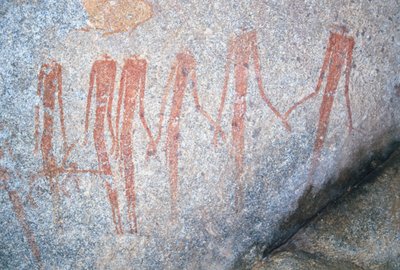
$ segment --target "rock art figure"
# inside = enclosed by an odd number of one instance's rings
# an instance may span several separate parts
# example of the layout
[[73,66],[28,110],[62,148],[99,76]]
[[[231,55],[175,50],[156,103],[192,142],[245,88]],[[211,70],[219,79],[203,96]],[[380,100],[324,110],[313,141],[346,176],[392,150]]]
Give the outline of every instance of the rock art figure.
[[243,181],[244,167],[245,127],[246,99],[248,86],[250,62],[252,58],[256,77],[257,83],[262,100],[264,101],[278,119],[281,120],[287,130],[290,130],[290,126],[274,106],[266,95],[261,77],[261,68],[257,44],[257,38],[255,30],[241,34],[229,41],[223,89],[216,123],[217,125],[214,135],[213,143],[217,145],[218,135],[221,134],[221,123],[229,82],[231,69],[232,65],[234,70],[235,89],[235,93],[233,109],[232,130],[232,141],[233,151],[236,167],[236,186],[235,203],[236,209],[239,213],[243,207]]
[[[64,122],[64,113],[62,97],[62,66],[53,61],[49,64],[43,64],[40,69],[38,77],[38,84],[37,93],[42,103],[35,106],[35,153],[40,149],[43,161],[43,169],[30,177],[30,187],[28,197],[29,201],[34,205],[36,205],[32,194],[35,187],[35,183],[39,177],[44,177],[49,182],[52,199],[54,224],[55,223],[59,229],[61,226],[61,214],[59,208],[61,197],[60,191],[64,192],[64,194],[69,195],[66,186],[70,180],[74,181],[77,188],[79,191],[79,179],[76,174],[87,173],[96,174],[100,173],[95,170],[80,169],[76,163],[68,163],[68,157],[76,144],[68,145],[67,140],[66,130]],[[61,134],[63,146],[63,154],[61,162],[57,162],[57,158],[53,152],[55,136],[55,119],[59,117]],[[42,128],[40,127],[41,119],[41,114],[43,115],[42,120]]]
[[105,132],[105,119],[107,115],[107,121],[112,140],[114,143],[114,131],[112,125],[112,104],[115,84],[116,72],[116,62],[105,55],[103,60],[98,60],[94,62],[90,75],[89,91],[88,94],[86,111],[85,132],[85,144],[87,143],[88,139],[89,118],[92,101],[92,96],[95,95],[95,117],[93,131],[93,135],[95,147],[98,159],[99,169],[104,177],[107,178],[105,182],[105,187],[107,191],[109,200],[111,207],[113,220],[117,234],[123,234],[117,190],[113,183],[113,176],[106,143]]
[[179,170],[178,163],[178,155],[180,135],[180,120],[185,91],[189,87],[191,87],[195,105],[197,110],[216,128],[216,123],[206,111],[201,107],[199,100],[197,87],[196,68],[196,62],[193,56],[188,52],[183,52],[178,54],[169,74],[163,96],[160,114],[158,133],[154,145],[149,144],[149,154],[153,154],[160,140],[166,105],[171,88],[173,89],[173,92],[170,116],[167,124],[166,145],[166,157],[170,180],[171,204],[172,216],[177,217],[178,183],[178,174]]
[[[67,148],[67,143],[66,132],[64,122],[64,117],[62,97],[62,69],[61,65],[53,61],[52,63],[42,65],[39,72],[38,81],[37,94],[42,102],[42,104],[36,106],[35,111],[35,152],[37,152],[40,146],[43,162],[43,173],[50,185],[50,190],[52,198],[53,210],[54,223],[59,227],[61,223],[61,219],[59,207],[60,201],[60,185],[57,178],[58,172],[57,174],[58,167],[56,158],[53,152],[53,147],[55,130],[56,106],[58,104],[58,109],[63,147],[65,152]],[[40,137],[40,115],[41,107],[43,112],[43,124]]]
[[[39,269],[43,269],[40,250],[33,233],[28,222],[27,222],[25,210],[20,196],[17,191],[16,186],[18,186],[18,183],[13,185],[11,182],[20,181],[22,179],[20,175],[9,168],[7,168],[7,164],[10,164],[10,162],[15,162],[13,152],[11,148],[6,141],[0,147],[0,190],[5,190],[8,194],[9,200],[12,204],[12,208],[19,223],[22,228],[23,232],[33,256],[39,268]],[[0,132],[2,128],[0,125]]]
[[[137,232],[136,203],[134,172],[133,150],[132,139],[134,131],[134,126],[133,122],[138,101],[139,110],[138,110],[140,119],[146,132],[149,137],[151,143],[155,143],[145,118],[145,112],[144,101],[146,74],[147,70],[147,61],[136,56],[133,57],[126,60],[123,69],[120,82],[116,119],[116,133],[114,146],[116,154],[123,163],[124,169],[126,196],[128,208],[128,218],[130,226],[130,230],[133,234]],[[121,106],[123,109],[123,114],[121,131],[119,131],[121,110]]]
[[336,32],[331,32],[328,44],[320,74],[315,91],[294,104],[285,114],[285,119],[300,105],[319,94],[324,79],[326,76],[326,82],[321,105],[320,108],[315,141],[311,159],[311,165],[308,176],[307,187],[312,188],[314,179],[314,175],[318,167],[321,154],[326,137],[328,128],[330,115],[333,105],[334,99],[341,76],[344,71],[345,83],[344,92],[346,103],[348,116],[348,120],[350,132],[353,130],[352,117],[349,90],[349,84],[352,61],[352,55],[355,42],[353,37],[346,35],[347,29],[344,27],[340,27],[340,30]]
[[111,34],[135,29],[139,25],[150,19],[153,15],[153,9],[151,4],[144,0],[83,0],[83,4],[89,16],[90,25],[88,26],[96,29],[105,31],[106,34]]

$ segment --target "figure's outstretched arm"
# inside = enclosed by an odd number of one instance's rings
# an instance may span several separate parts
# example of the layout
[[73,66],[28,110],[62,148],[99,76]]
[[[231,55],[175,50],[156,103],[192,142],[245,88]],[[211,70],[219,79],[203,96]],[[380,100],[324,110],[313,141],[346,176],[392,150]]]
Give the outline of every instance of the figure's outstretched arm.
[[160,115],[157,136],[155,140],[153,145],[150,144],[148,148],[147,155],[151,155],[155,153],[161,138],[162,127],[164,119],[165,113],[166,105],[173,80],[176,76],[177,68],[177,62],[175,61],[172,66],[169,73],[166,85],[164,89],[164,90],[161,107],[160,111]]
[[[197,81],[196,72],[194,67],[190,72],[191,75],[192,85],[193,83],[192,88],[193,88],[192,93],[193,95],[196,108],[208,121],[214,128],[214,130],[217,130],[218,128],[217,124],[212,118],[207,111],[204,110],[200,103],[198,94]],[[226,142],[226,137],[224,132],[223,132],[220,128],[219,131],[224,142]]]
[[349,45],[347,49],[346,63],[345,76],[345,96],[347,111],[348,115],[348,119],[349,131],[352,132],[353,128],[352,117],[351,106],[349,92],[349,86],[351,69],[353,49],[355,44],[354,39],[351,39]]
[[145,112],[144,99],[145,95],[146,77],[147,68],[146,65],[142,71],[141,69],[141,74],[139,86],[139,114],[141,122],[148,136],[150,141],[150,145],[155,148],[155,142],[153,134],[152,134],[148,124],[145,117]]
[[60,123],[62,135],[64,152],[65,150],[66,152],[68,147],[67,145],[67,141],[65,125],[64,118],[63,104],[62,95],[62,67],[60,64],[56,64],[57,66],[57,91],[58,99],[60,114]]
[[122,103],[125,95],[126,87],[126,67],[124,67],[121,76],[119,89],[117,107],[116,117],[115,128],[116,128],[115,137],[113,141],[111,152],[112,153],[114,152],[117,157],[119,154],[119,147],[120,149],[119,140],[119,134],[120,116]]
[[[39,133],[40,133],[39,129],[40,123],[40,104],[36,104],[35,107],[35,117],[34,121],[35,125],[35,133],[34,131],[35,145],[34,151],[36,154],[39,148]],[[42,99],[42,96],[41,98],[43,86],[43,81],[45,74],[45,67],[46,69],[47,65],[42,65],[39,72],[38,79],[37,94],[39,98],[39,103]]]
[[332,50],[333,47],[335,42],[333,36],[331,36],[329,40],[329,42],[327,50],[325,54],[323,64],[321,69],[319,78],[315,90],[310,94],[303,98],[299,101],[297,102],[291,107],[289,109],[284,115],[284,119],[288,119],[289,116],[297,107],[318,94],[321,88],[322,83],[330,61]]
[[232,38],[228,44],[227,60],[225,68],[224,83],[222,91],[221,100],[220,107],[219,105],[217,120],[215,124],[215,128],[214,132],[213,143],[215,145],[217,145],[218,141],[218,136],[219,134],[223,134],[221,127],[222,114],[223,112],[227,94],[229,81],[229,75],[232,62],[233,53],[235,45],[235,44]]
[[264,87],[262,82],[261,75],[261,67],[259,55],[257,47],[257,41],[255,33],[254,34],[250,42],[250,43],[252,54],[253,59],[255,67],[256,78],[260,94],[262,98],[269,108],[270,108],[277,118],[281,120],[287,130],[289,131],[291,130],[290,126],[285,118],[283,118],[280,112],[273,105],[267,96],[266,96]]
[[94,64],[91,71],[90,76],[89,89],[88,93],[86,110],[85,125],[85,139],[84,143],[86,144],[88,140],[88,136],[89,120],[90,113],[91,101],[92,100],[94,84],[96,79],[96,75],[97,71],[96,64]]
[[115,85],[116,71],[116,65],[114,61],[113,69],[111,72],[111,87],[110,92],[108,97],[107,116],[108,123],[109,129],[111,136],[111,141],[113,142],[115,139],[114,131],[112,123],[112,108]]

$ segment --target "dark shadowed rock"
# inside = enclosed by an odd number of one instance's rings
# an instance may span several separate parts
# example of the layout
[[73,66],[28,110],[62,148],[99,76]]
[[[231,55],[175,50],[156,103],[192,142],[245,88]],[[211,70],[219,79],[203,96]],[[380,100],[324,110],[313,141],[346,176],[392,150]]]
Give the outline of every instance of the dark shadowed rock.
[[253,270],[270,269],[400,269],[400,152],[400,148],[390,158],[387,162],[367,177],[364,183],[334,203],[330,204],[327,208],[297,233],[282,247],[276,250],[263,261],[254,266]]

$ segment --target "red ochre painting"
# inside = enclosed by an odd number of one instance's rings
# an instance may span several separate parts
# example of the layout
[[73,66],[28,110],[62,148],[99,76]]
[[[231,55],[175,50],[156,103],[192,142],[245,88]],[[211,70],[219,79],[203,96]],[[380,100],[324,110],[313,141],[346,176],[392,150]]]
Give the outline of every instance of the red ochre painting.
[[268,97],[267,97],[261,77],[261,67],[257,45],[257,36],[255,31],[250,31],[242,34],[230,40],[228,47],[228,51],[225,72],[225,76],[220,106],[218,112],[217,121],[217,128],[215,132],[213,141],[216,145],[218,134],[221,134],[220,124],[222,119],[222,115],[228,90],[231,68],[233,66],[235,94],[233,108],[233,116],[231,124],[232,128],[231,130],[232,136],[233,151],[236,167],[236,183],[235,205],[238,212],[243,208],[243,185],[244,163],[245,133],[245,116],[247,108],[246,95],[247,97],[250,62],[252,60],[254,67],[258,89],[262,99],[273,113],[282,123],[287,130],[290,130],[290,126],[277,109],[273,105]]
[[[137,233],[136,201],[134,172],[134,153],[133,144],[134,122],[135,110],[137,110],[142,124],[151,142],[155,141],[145,118],[145,108],[144,103],[145,87],[147,67],[147,61],[137,56],[133,56],[125,61],[121,77],[118,98],[116,120],[116,134],[114,146],[116,156],[123,162],[125,183],[125,193],[127,202],[129,226],[130,232]],[[121,123],[121,109],[123,110],[122,123]],[[118,127],[122,125],[120,130]]]
[[[32,254],[37,264],[39,269],[43,269],[40,250],[33,232],[28,222],[26,217],[26,213],[24,208],[23,201],[17,190],[10,187],[9,182],[12,181],[21,181],[22,177],[17,173],[13,172],[6,168],[0,165],[0,190],[4,190],[7,192],[9,200],[12,206],[13,211],[18,222],[22,229],[24,235],[26,239]],[[6,154],[10,158],[15,161],[14,155],[12,150],[9,144],[5,141],[4,145],[0,146],[0,160],[5,158]],[[0,129],[2,128],[0,125]]]
[[353,130],[352,117],[349,90],[349,85],[353,50],[355,43],[353,37],[348,36],[344,33],[348,30],[343,26],[338,32],[331,32],[320,74],[315,91],[313,92],[296,103],[285,113],[285,119],[300,105],[319,94],[324,78],[326,78],[326,82],[323,94],[322,101],[319,112],[319,117],[314,145],[311,160],[311,165],[308,176],[307,185],[310,189],[313,185],[314,175],[319,164],[321,154],[327,134],[329,122],[330,114],[332,110],[334,99],[340,79],[344,68],[345,82],[344,92],[348,116],[348,126],[351,132]]
[[[235,163],[235,205],[236,211],[240,212],[244,205],[244,179],[245,136],[248,86],[251,64],[255,74],[255,78],[261,99],[289,133],[291,129],[288,119],[295,109],[320,93],[325,77],[326,82],[323,94],[307,182],[312,187],[315,172],[318,167],[328,128],[330,113],[332,109],[334,97],[343,72],[346,85],[344,91],[349,121],[349,129],[353,130],[349,91],[349,84],[353,49],[355,44],[354,39],[346,34],[344,26],[335,32],[331,32],[321,71],[314,92],[297,102],[283,114],[273,105],[265,90],[261,74],[261,66],[257,43],[257,35],[255,31],[245,32],[231,39],[228,44],[226,64],[220,104],[215,118],[201,106],[198,91],[195,57],[188,51],[178,53],[172,65],[163,90],[157,129],[153,135],[145,116],[145,93],[148,61],[136,55],[125,60],[119,82],[116,112],[113,115],[113,99],[117,76],[117,62],[106,54],[93,63],[89,78],[89,85],[85,118],[85,144],[88,139],[91,114],[94,118],[93,131],[93,140],[98,162],[98,170],[79,169],[77,164],[66,162],[75,144],[68,146],[62,100],[62,66],[55,62],[41,67],[39,74],[38,94],[43,103],[36,107],[36,126],[35,130],[36,148],[41,150],[43,162],[43,172],[38,173],[47,179],[50,185],[55,221],[59,222],[60,214],[57,210],[63,185],[58,182],[57,177],[62,174],[75,175],[73,179],[79,188],[79,174],[86,173],[97,175],[103,179],[109,202],[116,233],[123,235],[124,231],[115,174],[110,161],[112,154],[120,161],[125,183],[125,194],[127,209],[128,233],[138,233],[135,173],[134,141],[135,118],[136,112],[147,136],[147,156],[155,155],[165,129],[165,147],[166,161],[165,168],[169,174],[171,215],[176,218],[179,210],[179,151],[181,136],[181,127],[180,123],[182,108],[185,104],[190,105],[184,99],[186,91],[191,91],[194,107],[214,129],[213,144],[217,145],[219,137],[227,144],[229,136],[223,131],[221,123],[232,72],[234,98],[231,125],[231,143],[228,147]],[[55,113],[60,120],[61,133],[64,149],[63,163],[58,165],[53,153],[53,144]],[[170,102],[169,116],[164,124],[166,108]],[[106,142],[108,134],[111,138],[112,146],[109,150]],[[41,127],[39,113],[41,107],[44,112]],[[55,108],[58,103],[58,112]]]
[[192,54],[188,52],[182,52],[177,55],[176,59],[171,68],[167,81],[163,96],[160,114],[158,133],[153,149],[152,145],[149,145],[150,153],[154,152],[161,138],[164,115],[169,94],[172,88],[173,93],[169,119],[168,120],[166,133],[166,158],[169,175],[171,198],[171,208],[172,214],[175,218],[177,215],[178,185],[178,153],[180,137],[180,123],[181,113],[186,89],[191,88],[195,108],[215,127],[215,123],[210,116],[203,108],[200,104],[197,87],[196,68],[196,62]]
[[[90,170],[80,169],[76,163],[68,163],[68,157],[76,144],[68,145],[67,138],[66,129],[64,121],[64,114],[62,94],[62,66],[54,61],[50,63],[42,65],[39,71],[38,78],[37,94],[41,102],[35,107],[35,153],[40,150],[43,165],[42,170],[32,175],[29,182],[30,188],[28,198],[31,203],[35,205],[33,194],[38,180],[43,177],[49,182],[52,204],[54,224],[61,229],[62,220],[60,210],[60,206],[61,192],[67,195],[70,193],[65,189],[68,181],[73,180],[79,190],[79,179],[76,174],[86,173],[99,174],[97,170]],[[53,151],[55,140],[60,139],[55,136],[56,122],[57,118],[60,122],[59,125],[61,132],[61,137],[63,149],[63,154],[60,165],[56,156]]]

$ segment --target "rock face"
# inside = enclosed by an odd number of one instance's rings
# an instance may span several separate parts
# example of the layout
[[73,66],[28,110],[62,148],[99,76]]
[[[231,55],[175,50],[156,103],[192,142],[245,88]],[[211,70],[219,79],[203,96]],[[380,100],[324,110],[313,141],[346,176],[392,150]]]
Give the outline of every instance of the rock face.
[[400,249],[399,245],[400,233],[400,150],[397,150],[383,166],[367,177],[367,183],[344,197],[336,204],[332,204],[312,222],[299,232],[283,247],[275,252],[271,257],[255,266],[254,269],[400,269]]
[[226,269],[242,265],[241,257],[249,251],[270,250],[282,243],[323,206],[364,175],[390,153],[392,143],[400,140],[399,17],[397,1],[371,3],[364,1],[240,1],[163,1],[121,0],[21,1],[5,0],[0,7],[1,44],[0,87],[0,212],[0,267],[24,269],[41,268],[182,269]]

